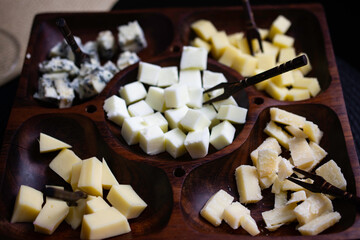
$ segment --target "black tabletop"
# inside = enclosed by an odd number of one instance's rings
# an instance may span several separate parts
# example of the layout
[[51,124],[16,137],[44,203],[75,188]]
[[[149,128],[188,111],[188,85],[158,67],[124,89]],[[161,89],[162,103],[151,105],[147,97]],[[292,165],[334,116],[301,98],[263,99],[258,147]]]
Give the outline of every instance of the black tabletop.
[[[353,2],[347,1],[328,1],[324,0],[314,1],[298,0],[300,1],[272,0],[252,0],[250,5],[273,4],[319,3],[322,4],[325,12],[338,69],[343,90],[345,102],[351,127],[356,149],[359,157],[360,149],[360,101],[358,100],[360,95],[360,87],[359,83],[360,79],[360,49],[358,45],[358,40],[356,31],[357,27],[354,23],[358,23],[357,8],[353,6]],[[199,0],[190,2],[186,1],[140,1],[133,1],[126,2],[120,1],[114,5],[113,9],[129,9],[171,7],[185,7],[189,6],[193,7],[210,6],[230,6],[241,5],[241,0],[209,0],[205,1]],[[18,77],[8,83],[0,87],[0,143],[1,145],[4,133],[18,85],[19,77]]]

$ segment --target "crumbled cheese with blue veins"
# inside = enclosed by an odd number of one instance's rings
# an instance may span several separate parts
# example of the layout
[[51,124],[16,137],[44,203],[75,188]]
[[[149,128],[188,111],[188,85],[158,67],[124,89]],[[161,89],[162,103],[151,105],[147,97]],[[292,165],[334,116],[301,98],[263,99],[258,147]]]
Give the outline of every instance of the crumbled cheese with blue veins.
[[66,59],[58,57],[54,57],[49,60],[46,60],[40,63],[39,64],[39,68],[40,72],[45,73],[53,73],[66,72],[70,74],[72,76],[76,75],[79,73],[79,69],[75,64],[74,62],[68,59]]
[[115,38],[110,30],[106,30],[106,31],[100,31],[97,37],[98,48],[100,55],[101,56],[107,59],[110,59],[115,53]]
[[[67,43],[65,39],[61,41],[60,41],[53,47],[51,49],[49,53],[49,57],[51,58],[55,57],[66,58],[73,61],[75,60],[75,56],[71,48]],[[83,48],[81,38],[74,36],[74,38],[79,47],[83,50]]]
[[145,38],[144,33],[138,22],[136,20],[135,21],[127,23],[126,25],[122,25],[118,27],[118,40],[120,47],[123,51],[130,51],[137,52],[146,47],[147,43]]
[[90,60],[93,64],[98,63],[96,64],[100,64],[99,56],[98,51],[98,43],[95,41],[89,41],[84,44],[82,49],[84,53],[88,54],[90,56]]
[[120,54],[116,64],[120,71],[121,70],[122,70],[130,65],[131,65],[139,61],[140,61],[140,59],[135,52],[126,51]]
[[114,75],[119,72],[119,68],[111,61],[107,61],[103,66],[103,68],[107,70],[113,74]]

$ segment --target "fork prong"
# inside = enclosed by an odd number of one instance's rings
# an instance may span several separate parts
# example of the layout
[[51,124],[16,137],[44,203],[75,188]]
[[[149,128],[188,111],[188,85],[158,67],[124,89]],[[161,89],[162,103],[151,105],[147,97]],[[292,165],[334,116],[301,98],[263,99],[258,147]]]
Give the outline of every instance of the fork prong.
[[308,190],[312,192],[319,193],[321,192],[321,188],[320,190],[319,186],[315,185],[314,184],[305,182],[293,177],[289,176],[287,179],[292,182],[299,185],[299,186],[303,187]]
[[224,82],[219,84],[218,84],[204,91],[203,93],[207,93],[212,91],[215,90],[222,88],[224,88],[229,85],[234,83]]
[[308,172],[304,170],[300,169],[296,167],[294,167],[293,170],[303,175],[308,178],[310,178],[314,180],[314,179],[316,176],[315,174]]
[[218,96],[207,101],[203,103],[203,105],[210,104],[214,102],[215,102],[219,101],[224,100],[231,96],[233,94],[228,93],[230,92],[225,91],[224,93]]

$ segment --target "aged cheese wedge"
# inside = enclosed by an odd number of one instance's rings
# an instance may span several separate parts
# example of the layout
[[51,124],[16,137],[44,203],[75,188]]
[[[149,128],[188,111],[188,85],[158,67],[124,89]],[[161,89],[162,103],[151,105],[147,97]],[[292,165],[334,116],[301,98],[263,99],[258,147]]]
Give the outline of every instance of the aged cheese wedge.
[[306,192],[304,190],[300,190],[302,191],[299,191],[291,193],[291,195],[289,201],[285,204],[297,203],[305,200],[306,198]]
[[107,190],[111,188],[112,185],[117,185],[119,184],[117,180],[109,167],[104,157],[102,160],[102,187]]
[[231,228],[236,229],[241,226],[241,220],[244,215],[250,215],[250,210],[248,209],[239,202],[238,201],[234,201],[236,202],[233,202],[225,208],[222,216],[224,220]]
[[272,23],[270,27],[269,34],[269,38],[272,39],[275,35],[276,34],[281,33],[279,34],[284,34],[287,32],[291,25],[291,21],[284,16],[283,15],[279,15]]
[[327,181],[333,185],[343,190],[346,190],[347,182],[342,172],[341,173],[341,168],[338,166],[334,160],[330,160],[316,169],[315,172],[316,174],[321,176]]
[[65,148],[71,148],[72,146],[62,141],[55,138],[44,133],[40,133],[39,142],[40,153],[43,153],[55,151]]
[[87,199],[81,199],[77,201],[77,206],[71,206],[69,207],[69,211],[65,219],[65,220],[74,230],[78,228],[81,224],[83,217],[83,216],[85,213],[85,211]]
[[269,149],[262,149],[258,151],[258,153],[257,170],[260,178],[264,177],[268,177],[273,175],[277,173],[279,161],[278,154],[275,150]]
[[253,162],[253,165],[257,167],[258,155],[259,150],[264,149],[271,149],[277,152],[278,155],[280,155],[282,151],[281,152],[281,147],[278,142],[274,137],[267,137],[256,149],[251,152],[250,156]]
[[83,239],[101,239],[108,238],[127,233],[131,231],[130,226],[125,216],[120,213],[117,209],[113,207],[108,208],[104,209],[91,214],[84,215],[81,229],[80,238]]
[[294,137],[290,139],[289,144],[289,148],[294,165],[299,168],[304,169],[312,165],[315,160],[315,156],[306,139]]
[[298,228],[298,231],[303,235],[317,235],[335,224],[340,221],[341,217],[341,215],[337,212],[329,212],[331,213],[326,213],[314,219],[308,223]]
[[250,235],[254,236],[259,234],[260,232],[257,225],[256,221],[249,215],[244,215],[241,220],[241,227],[247,231]]
[[53,200],[45,203],[45,204],[36,218],[33,223],[35,232],[51,235],[57,228],[65,218],[67,215],[69,211],[69,207],[66,202],[58,200]]
[[68,183],[70,183],[71,177],[71,173],[73,164],[75,164],[81,162],[81,160],[72,150],[68,149],[62,149],[57,155],[54,159],[50,162],[49,167]]
[[93,158],[89,158],[82,161],[81,171],[80,172],[78,184],[78,188],[91,195],[98,196],[102,196],[103,194],[102,183],[102,162],[98,159],[95,157],[91,157]]
[[318,126],[318,125],[310,121],[305,121],[303,128],[304,133],[307,134],[309,139],[314,142],[318,144],[319,144],[323,135],[323,133]]
[[278,177],[280,181],[282,181],[289,176],[294,173],[293,168],[294,167],[290,162],[290,161],[282,157],[280,157],[280,160],[278,166]]
[[237,189],[238,190],[240,203],[252,203],[260,201],[262,199],[261,190],[259,183],[257,170],[256,167],[248,165],[242,165],[236,168],[235,174]]
[[305,117],[298,115],[282,109],[274,107],[273,107],[271,108],[270,109],[270,117],[272,121],[286,125],[291,125],[300,128],[304,127],[306,119]]
[[313,152],[315,157],[314,161],[312,165],[305,169],[306,171],[310,171],[316,166],[326,157],[328,153],[318,144],[310,140],[309,145]]
[[72,165],[71,176],[71,178],[70,183],[73,190],[74,191],[78,189],[78,183],[80,175],[82,165],[82,161]]
[[277,125],[274,121],[270,121],[266,126],[264,130],[265,133],[271,137],[275,138],[284,148],[289,149],[289,142],[291,138],[291,137],[287,132],[283,131],[281,127]]
[[275,195],[274,198],[274,208],[277,208],[282,207],[286,205],[288,201],[287,198],[287,192],[285,191],[278,191],[280,192],[273,194]]
[[285,224],[290,223],[296,220],[296,216],[294,212],[294,207],[295,209],[296,205],[294,202],[293,204],[289,204],[282,207],[274,208],[274,209],[263,212],[262,213],[263,220],[265,221],[267,227],[278,226],[281,224]]
[[208,199],[206,203],[203,207],[200,212],[200,215],[208,221],[213,225],[218,227],[221,223],[223,219],[223,213],[226,207],[228,207],[232,202],[234,198],[234,197],[229,194],[225,191],[221,189],[213,195]]
[[216,33],[217,31],[216,27],[215,27],[211,21],[203,19],[200,19],[191,24],[191,29],[200,37],[204,40],[207,41],[209,41],[212,35]]
[[35,189],[29,186],[25,185],[21,185],[18,194],[17,194],[14,208],[10,223],[21,222],[33,222],[39,213],[42,207],[43,201],[43,196],[42,192]]
[[121,184],[119,185],[113,185],[110,190],[107,196],[107,200],[109,201],[111,205],[121,212],[127,219],[130,219],[138,217],[145,209],[147,205],[144,201],[135,191],[132,187],[131,185]]
[[99,211],[103,209],[109,208],[110,206],[102,197],[98,196],[93,199],[89,200],[86,202],[86,206],[85,213],[88,214],[93,213]]

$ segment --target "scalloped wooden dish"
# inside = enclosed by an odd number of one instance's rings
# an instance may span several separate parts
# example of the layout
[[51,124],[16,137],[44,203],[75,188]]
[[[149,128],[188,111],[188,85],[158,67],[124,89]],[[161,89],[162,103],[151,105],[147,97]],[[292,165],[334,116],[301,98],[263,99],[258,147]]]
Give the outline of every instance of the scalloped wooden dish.
[[[120,183],[130,183],[149,205],[139,218],[130,220],[131,233],[116,237],[116,239],[247,239],[253,238],[242,229],[234,230],[224,223],[216,229],[199,215],[200,210],[210,196],[222,188],[238,199],[234,174],[235,168],[242,164],[251,164],[250,154],[267,136],[262,132],[269,119],[269,108],[275,106],[301,115],[317,124],[324,133],[321,145],[328,153],[326,160],[334,159],[341,168],[348,183],[348,191],[356,193],[360,191],[360,177],[359,164],[347,115],[341,86],[323,8],[316,4],[300,4],[302,5],[254,6],[253,10],[259,27],[268,28],[273,19],[281,14],[289,18],[292,24],[289,34],[295,37],[295,48],[308,54],[313,67],[311,75],[318,77],[322,90],[315,98],[296,102],[276,101],[253,87],[249,87],[235,96],[238,103],[249,109],[246,124],[237,127],[236,136],[233,143],[220,151],[211,148],[206,158],[192,159],[188,154],[176,160],[166,153],[148,157],[138,146],[129,146],[120,138],[120,128],[108,120],[102,108],[105,99],[118,91],[120,86],[135,80],[138,64],[134,64],[117,74],[110,82],[101,94],[85,102],[77,102],[69,109],[58,109],[39,102],[33,98],[39,76],[37,64],[45,59],[50,47],[62,38],[55,25],[55,19],[60,16],[64,17],[72,28],[73,33],[85,40],[94,39],[100,30],[109,29],[115,31],[117,25],[137,19],[144,30],[149,46],[138,54],[142,60],[163,66],[178,65],[182,46],[188,45],[195,35],[189,27],[193,21],[203,18],[211,20],[217,28],[232,33],[245,29],[244,12],[241,6],[214,8],[174,8],[116,11],[108,13],[50,13],[37,15],[34,21],[27,50],[28,56],[25,60],[16,97],[6,130],[0,157],[0,238],[5,239],[48,239],[79,238],[81,229],[73,230],[64,221],[51,237],[34,232],[31,223],[10,223],[16,195],[22,183],[40,189],[46,184],[59,184],[70,190],[70,186],[49,169],[48,165],[56,153],[39,154],[37,138],[40,132],[45,132],[69,143],[80,158],[104,157]],[[356,210],[356,206],[341,200],[334,200],[334,207],[342,216],[341,221],[315,238],[320,239],[360,239],[360,215]],[[261,232],[257,237],[261,239],[303,239],[294,224],[284,226],[273,232],[266,231],[260,212],[272,209],[273,195],[269,190],[264,190],[264,200],[249,206]],[[208,69],[223,72],[230,81],[235,81],[242,77],[237,72],[209,58]]]

